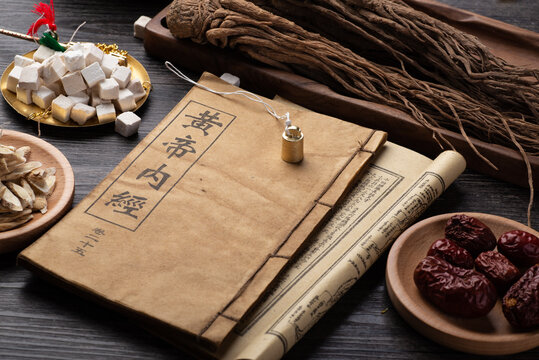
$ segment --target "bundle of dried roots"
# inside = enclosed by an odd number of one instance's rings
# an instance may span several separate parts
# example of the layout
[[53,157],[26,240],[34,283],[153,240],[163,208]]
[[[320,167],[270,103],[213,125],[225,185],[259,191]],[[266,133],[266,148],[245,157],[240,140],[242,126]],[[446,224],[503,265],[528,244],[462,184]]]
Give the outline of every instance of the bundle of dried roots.
[[[474,99],[465,92],[447,86],[414,78],[405,69],[376,64],[362,57],[342,45],[316,33],[308,31],[293,22],[265,10],[250,2],[243,0],[175,0],[166,19],[171,33],[180,38],[189,38],[198,43],[210,43],[216,46],[234,48],[256,60],[282,69],[303,68],[313,73],[324,73],[348,92],[359,98],[390,106],[404,111],[436,134],[439,140],[452,147],[438,132],[441,127],[458,129],[467,140],[468,134],[481,138],[487,138],[492,141],[516,146],[527,161],[526,151],[534,155],[539,155],[539,124],[527,121],[526,117],[516,116],[512,113],[502,113],[483,101]],[[480,155],[471,142],[469,142],[476,153],[494,167],[490,161]]]
[[502,59],[495,56],[473,36],[460,31],[445,23],[410,7],[399,0],[249,0],[275,14],[283,16],[299,24],[306,29],[317,32],[342,44],[368,59],[378,63],[388,62],[388,58],[393,59],[392,64],[402,65],[421,76],[470,94],[474,98],[502,112],[514,112],[510,116],[520,118],[535,125],[539,124],[539,69],[529,69],[508,64]]

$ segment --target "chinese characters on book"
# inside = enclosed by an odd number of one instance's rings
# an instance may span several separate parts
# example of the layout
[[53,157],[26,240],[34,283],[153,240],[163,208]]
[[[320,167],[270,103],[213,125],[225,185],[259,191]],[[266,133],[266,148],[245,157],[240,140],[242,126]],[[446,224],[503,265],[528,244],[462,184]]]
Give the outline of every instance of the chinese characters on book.
[[148,143],[138,155],[86,211],[90,215],[131,231],[135,231],[169,192],[204,154],[230,125],[236,117],[226,112],[191,100],[181,111],[165,128],[154,137],[148,140]]
[[80,239],[78,241],[79,245],[74,248],[71,251],[80,256],[84,257],[88,251],[97,246],[104,236],[105,234],[105,230],[98,228],[94,228],[85,235]]

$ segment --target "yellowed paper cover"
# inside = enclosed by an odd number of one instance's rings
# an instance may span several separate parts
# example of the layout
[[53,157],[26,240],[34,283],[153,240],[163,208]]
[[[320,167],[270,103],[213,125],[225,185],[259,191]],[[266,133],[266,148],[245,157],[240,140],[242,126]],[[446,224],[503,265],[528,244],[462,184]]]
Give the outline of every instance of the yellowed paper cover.
[[[137,317],[151,330],[172,341],[193,342],[215,351],[238,322],[256,302],[288,261],[311,235],[343,195],[356,181],[362,170],[385,140],[385,133],[267,100],[279,114],[289,111],[294,124],[299,126],[305,135],[305,158],[299,165],[283,162],[280,155],[283,124],[267,113],[263,106],[236,95],[222,96],[194,87],[157,127],[66,217],[19,256],[22,264],[61,284]],[[209,74],[204,74],[199,82],[219,91],[233,91],[238,89]]]

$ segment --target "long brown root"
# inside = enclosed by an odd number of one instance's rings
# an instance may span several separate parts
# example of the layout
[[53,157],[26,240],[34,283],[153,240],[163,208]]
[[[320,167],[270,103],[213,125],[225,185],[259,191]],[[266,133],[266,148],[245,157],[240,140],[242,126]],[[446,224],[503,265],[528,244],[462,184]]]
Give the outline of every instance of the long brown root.
[[[402,59],[400,68],[377,64],[365,59],[342,45],[316,33],[310,32],[283,17],[275,15],[245,0],[174,0],[167,18],[168,27],[176,37],[189,38],[198,43],[208,42],[216,46],[234,48],[256,60],[283,69],[303,69],[312,74],[327,77],[347,92],[365,100],[387,105],[405,112],[421,124],[432,131],[440,141],[452,148],[451,144],[438,132],[441,127],[461,132],[474,151],[481,156],[469,139],[470,135],[489,141],[516,146],[529,165],[527,155],[539,155],[539,125],[517,111],[501,112],[486,101],[475,99],[466,92],[441,84],[416,79],[407,72]],[[509,66],[495,58],[491,59],[486,51],[472,52],[475,61],[460,60],[471,78],[480,72],[487,74]],[[474,49],[471,38],[465,36],[453,45],[465,53],[469,45]],[[405,19],[400,24],[379,17],[380,21],[390,22],[392,26],[406,27],[417,32],[417,26]],[[488,77],[487,83],[493,82],[496,89],[500,86],[496,81],[503,79],[503,75]],[[536,90],[527,90],[517,87],[520,91],[519,96],[527,97]],[[426,48],[441,46],[429,39]],[[529,98],[528,102],[534,106],[539,99]],[[524,80],[516,77],[515,84],[524,84]],[[452,55],[460,59],[464,55],[460,52]],[[454,66],[455,62],[448,61],[445,66]],[[370,3],[358,0],[353,3]],[[489,160],[482,158],[495,168]],[[535,84],[532,79],[527,85]],[[530,166],[527,174],[531,176]]]
[[423,125],[435,132],[441,127],[461,131],[455,117],[455,112],[470,135],[475,135],[487,132],[490,138],[506,144],[512,144],[512,140],[500,120],[503,116],[509,123],[529,124],[527,128],[513,127],[514,136],[527,152],[532,155],[539,155],[539,125],[529,123],[525,120],[512,118],[512,114],[504,114],[462,92],[443,85],[415,79],[404,70],[372,63],[346,48],[319,35],[305,30],[292,22],[264,10],[244,0],[208,0],[199,2],[192,0],[178,0],[173,5],[171,14],[181,12],[180,16],[170,18],[169,25],[171,30],[177,37],[189,37],[198,42],[209,42],[217,46],[235,48],[255,59],[279,67],[302,67],[311,72],[316,72],[328,75],[345,90],[363,99],[388,105],[406,112]]
[[250,0],[258,5],[298,23],[304,28],[318,32],[324,36],[335,40],[370,60],[380,63],[386,63],[388,57],[393,59],[394,64],[402,63],[411,70],[436,82],[465,92],[477,100],[487,104],[501,112],[508,111],[519,112],[527,122],[539,124],[539,69],[529,69],[508,64],[488,51],[475,37],[460,31],[443,22],[429,16],[408,6],[403,1],[394,0]]

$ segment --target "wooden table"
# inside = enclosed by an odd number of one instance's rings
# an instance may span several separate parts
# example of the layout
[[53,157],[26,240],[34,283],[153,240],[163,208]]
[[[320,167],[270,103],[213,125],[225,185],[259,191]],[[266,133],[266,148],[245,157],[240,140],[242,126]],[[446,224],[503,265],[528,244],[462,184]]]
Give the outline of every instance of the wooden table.
[[[15,265],[15,254],[0,255],[0,359],[191,359],[187,355],[148,333],[116,313],[63,291],[41,280],[29,272]],[[140,40],[133,38],[133,22],[141,15],[153,16],[167,4],[167,0],[125,1],[85,0],[56,0],[55,5],[60,37],[66,40],[82,21],[88,22],[78,33],[76,40],[118,43],[144,64],[150,75],[154,88],[148,103],[138,111],[143,120],[138,136],[126,139],[115,133],[112,125],[82,129],[66,129],[54,127],[42,127],[42,138],[59,148],[73,165],[76,180],[75,203],[79,202],[169,111],[189,89],[186,83],[172,77],[161,61],[147,56]],[[406,324],[392,307],[386,292],[384,279],[385,257],[380,259],[369,271],[286,356],[287,359],[355,359],[361,358],[422,359],[442,358],[461,359],[480,358],[449,350],[423,337]],[[484,212],[507,217],[524,223],[529,191],[467,170],[427,211],[423,217],[449,212],[467,211]],[[539,2],[535,0],[506,1],[498,0],[443,0],[443,2],[539,32]],[[24,32],[36,17],[30,13],[34,0],[1,0],[0,27]],[[2,128],[37,134],[37,124],[24,119],[0,100],[0,123]],[[15,55],[33,50],[34,44],[2,36],[0,40],[0,68],[5,69]],[[539,359],[539,347],[531,351],[517,355],[513,359]],[[537,227],[539,214],[536,202],[534,218]],[[187,72],[193,78],[198,74]]]

